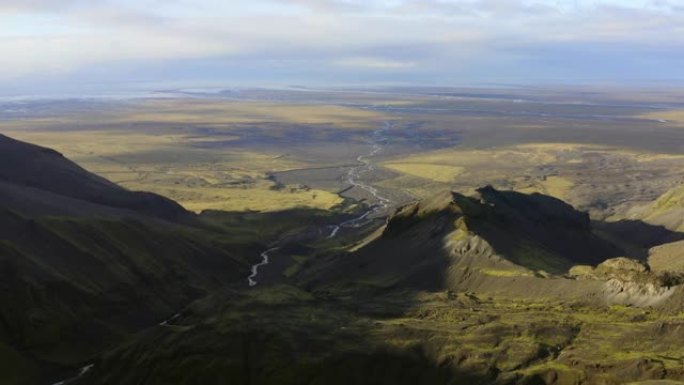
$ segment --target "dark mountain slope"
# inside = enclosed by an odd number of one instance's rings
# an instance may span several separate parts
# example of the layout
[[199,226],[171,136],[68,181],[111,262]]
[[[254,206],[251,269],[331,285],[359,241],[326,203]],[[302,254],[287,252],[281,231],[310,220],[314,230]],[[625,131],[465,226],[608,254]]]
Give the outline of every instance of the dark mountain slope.
[[[144,214],[170,220],[181,220],[191,215],[175,202],[157,195],[145,192],[131,192],[105,179],[86,171],[54,150],[18,141],[0,134],[0,196],[6,200],[13,199],[15,203],[24,205],[23,209],[39,214],[45,214],[50,209],[60,211],[61,205],[41,195],[49,193],[81,201],[113,208],[132,210]],[[40,203],[38,208],[30,208],[25,199],[31,199]],[[88,207],[84,205],[77,210],[82,215]],[[17,194],[21,194],[17,200]]]
[[0,372],[0,384],[48,383],[51,379],[68,377],[71,370],[89,360],[105,347],[122,340],[130,333],[155,324],[177,312],[193,300],[219,289],[241,282],[248,272],[249,264],[244,256],[257,255],[262,246],[256,243],[257,238],[236,227],[237,236],[233,237],[230,228],[216,226],[203,222],[174,202],[154,194],[130,192],[104,179],[87,172],[54,151],[0,136],[0,361],[15,362]]
[[321,252],[297,276],[299,285],[260,286],[244,291],[222,291],[195,302],[169,325],[152,328],[98,358],[90,371],[75,380],[74,384],[199,385],[219,383],[234,384],[491,384],[499,385],[559,384],[617,384],[660,379],[684,380],[679,342],[684,328],[678,311],[668,313],[657,307],[681,298],[682,287],[653,274],[645,263],[627,258],[611,258],[621,251],[594,235],[588,217],[559,200],[539,195],[526,195],[483,188],[473,197],[447,193],[400,208],[378,235],[347,252]]

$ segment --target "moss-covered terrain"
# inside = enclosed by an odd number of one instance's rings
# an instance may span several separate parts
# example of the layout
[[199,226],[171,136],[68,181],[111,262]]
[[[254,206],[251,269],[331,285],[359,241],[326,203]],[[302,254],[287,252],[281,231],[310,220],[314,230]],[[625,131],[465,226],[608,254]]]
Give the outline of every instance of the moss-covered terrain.
[[[682,297],[678,277],[652,272],[646,262],[623,257],[613,258],[621,249],[593,234],[589,218],[560,201],[542,196],[503,192],[485,187],[474,198],[450,193],[400,208],[384,227],[360,246],[344,250],[324,240],[310,244],[309,253],[295,252],[290,267],[282,270],[282,277],[250,290],[224,290],[196,302],[169,324],[153,328],[95,360],[93,368],[72,383],[77,384],[415,384],[618,384],[663,380],[684,382],[684,353],[679,347],[684,331],[684,314],[674,299]],[[540,250],[534,258],[520,249]]]
[[500,297],[481,297],[471,293],[402,291],[371,298],[321,298],[291,286],[257,288],[253,291],[224,293],[196,303],[172,325],[156,327],[143,333],[134,341],[103,356],[89,373],[77,380],[76,384],[451,384],[622,384],[627,382],[667,378],[684,381],[684,354],[679,345],[684,333],[684,317],[655,310],[619,306],[604,307],[554,301],[538,301]]
[[[43,385],[67,378],[68,385],[345,384],[563,384],[684,383],[684,353],[679,346],[684,337],[684,272],[668,263],[677,259],[676,243],[645,257],[652,236],[631,240],[625,236],[654,226],[634,220],[623,227],[608,222],[597,231],[597,222],[563,201],[543,195],[481,188],[469,196],[449,191],[402,206],[384,222],[380,218],[331,238],[330,227],[363,211],[362,205],[344,201],[333,211],[298,209],[271,213],[206,211],[199,216],[158,195],[131,192],[91,175],[53,151],[0,138],[12,160],[29,161],[27,176],[4,164],[0,172],[0,383],[12,385]],[[259,271],[257,287],[249,288],[245,277],[265,249],[272,250],[270,263]],[[674,229],[654,229],[669,240],[680,236]],[[61,174],[70,182],[58,184]]]

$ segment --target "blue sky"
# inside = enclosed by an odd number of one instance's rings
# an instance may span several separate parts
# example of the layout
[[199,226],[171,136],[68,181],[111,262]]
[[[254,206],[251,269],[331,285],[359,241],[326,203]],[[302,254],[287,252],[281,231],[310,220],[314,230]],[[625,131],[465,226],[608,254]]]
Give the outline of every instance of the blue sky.
[[355,86],[363,84],[405,84],[454,85],[488,83],[512,83],[637,82],[684,79],[684,0],[559,0],[541,1],[503,0],[95,0],[0,0],[0,87],[3,93],[48,93],[155,88],[229,86],[308,85]]

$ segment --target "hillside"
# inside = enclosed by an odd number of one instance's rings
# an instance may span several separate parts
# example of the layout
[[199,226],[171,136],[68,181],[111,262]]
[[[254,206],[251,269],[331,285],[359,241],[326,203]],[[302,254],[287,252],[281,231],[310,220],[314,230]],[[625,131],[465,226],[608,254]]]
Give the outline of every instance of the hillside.
[[632,208],[622,217],[614,218],[606,227],[615,234],[629,240],[633,246],[644,250],[644,254],[655,270],[680,272],[684,271],[682,264],[684,257],[684,214],[684,184],[668,190],[654,201],[648,204]]
[[18,141],[0,134],[0,197],[6,206],[24,212],[35,214],[57,214],[80,215],[108,213],[113,214],[112,209],[125,209],[141,214],[169,220],[179,220],[186,219],[191,215],[175,202],[155,194],[129,191],[83,169],[54,150]]
[[672,231],[684,232],[684,185],[669,190],[652,203],[643,207],[638,207],[632,210],[629,214],[631,219],[639,219],[652,224],[662,226]]
[[0,136],[0,309],[0,365],[3,384],[32,384],[62,378],[106,347],[123,340],[131,333],[162,321],[195,299],[241,280],[246,276],[249,265],[244,256],[255,254],[260,248],[257,237],[235,230],[244,237],[226,236],[225,229],[204,223],[172,201],[153,194],[128,191],[79,167],[54,151]]
[[658,272],[643,261],[618,256],[622,251],[595,235],[587,215],[554,198],[495,190],[487,186],[472,197],[450,192],[401,207],[376,234],[348,250],[319,251],[288,283],[245,290],[222,290],[194,303],[169,325],[149,329],[135,339],[100,356],[89,371],[73,384],[197,385],[218,383],[289,384],[491,384],[503,385],[552,384],[617,384],[661,379],[684,380],[684,360],[677,342],[682,338],[682,277]]
[[370,287],[407,287],[432,290],[464,288],[464,283],[473,281],[476,275],[497,282],[527,278],[558,276],[566,274],[572,266],[584,264],[594,265],[622,254],[621,249],[594,235],[588,215],[555,198],[536,194],[529,195],[486,187],[478,190],[475,196],[466,196],[456,193],[442,193],[430,199],[403,206],[390,218],[381,236],[369,242],[363,247],[342,257],[331,255],[300,275],[309,287],[323,286],[337,290],[344,288],[352,289],[361,282]]
[[[71,385],[95,385],[318,384],[613,384],[663,379],[684,380],[684,359],[677,341],[682,340],[684,295],[679,242],[652,247],[649,258],[623,246],[634,242],[640,251],[656,241],[652,234],[676,241],[678,232],[638,220],[607,223],[592,222],[587,214],[556,198],[480,187],[472,196],[449,191],[399,207],[380,228],[349,229],[338,239],[322,238],[323,231],[352,214],[302,209],[271,213],[188,213],[174,202],[154,194],[131,192],[88,172],[53,151],[3,137],[0,162],[0,382],[12,385],[44,385],[68,378]],[[281,246],[256,288],[248,288],[244,280],[251,265],[273,241]],[[87,364],[90,370],[74,377]]]

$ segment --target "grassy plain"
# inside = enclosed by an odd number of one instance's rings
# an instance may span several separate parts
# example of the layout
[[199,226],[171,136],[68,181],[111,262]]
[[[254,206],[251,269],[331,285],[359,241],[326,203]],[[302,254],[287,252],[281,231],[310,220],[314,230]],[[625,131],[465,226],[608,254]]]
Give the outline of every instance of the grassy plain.
[[[268,173],[312,166],[307,162],[286,155],[287,148],[276,147],[255,149],[239,145],[224,147],[227,142],[239,140],[241,136],[249,136],[249,130],[258,131],[272,139],[289,133],[281,129],[282,125],[295,126],[294,130],[310,130],[314,136],[319,125],[339,126],[345,129],[367,129],[380,117],[378,113],[336,106],[292,105],[178,99],[145,101],[130,107],[116,106],[107,111],[80,112],[48,117],[29,117],[0,123],[0,130],[15,138],[55,148],[87,169],[130,189],[156,192],[176,200],[190,210],[217,209],[235,211],[251,210],[268,211],[302,207],[329,209],[343,201],[334,192],[312,189],[304,185],[281,186],[269,178]],[[242,127],[245,123],[261,125],[259,127]],[[231,130],[240,131],[231,135]]]
[[678,122],[682,111],[665,109],[678,100],[678,92],[651,90],[630,94],[615,90],[551,90],[397,89],[390,90],[334,92],[310,90],[246,90],[223,97],[205,96],[107,101],[31,102],[11,104],[0,115],[0,131],[16,138],[55,148],[88,169],[132,189],[161,193],[196,211],[206,209],[271,211],[299,207],[330,209],[343,202],[339,194],[356,199],[370,199],[357,191],[346,192],[346,173],[359,155],[368,153],[373,131],[387,121],[393,122],[380,151],[371,161],[382,166],[361,176],[397,203],[431,195],[436,190],[453,188],[464,193],[486,184],[529,193],[538,192],[555,196],[602,217],[620,215],[632,206],[651,201],[684,180],[684,160],[680,144],[684,135]]
[[682,176],[679,168],[684,164],[684,155],[662,154],[610,146],[575,143],[534,143],[484,148],[472,148],[462,146],[406,156],[396,159],[389,159],[381,164],[402,174],[396,178],[384,180],[381,185],[390,188],[404,188],[416,197],[423,198],[431,196],[435,190],[453,188],[467,193],[488,183],[496,187],[528,193],[538,192],[565,200],[583,209],[588,210],[610,206],[612,210],[626,209],[630,205],[653,200],[662,192],[677,184]]

